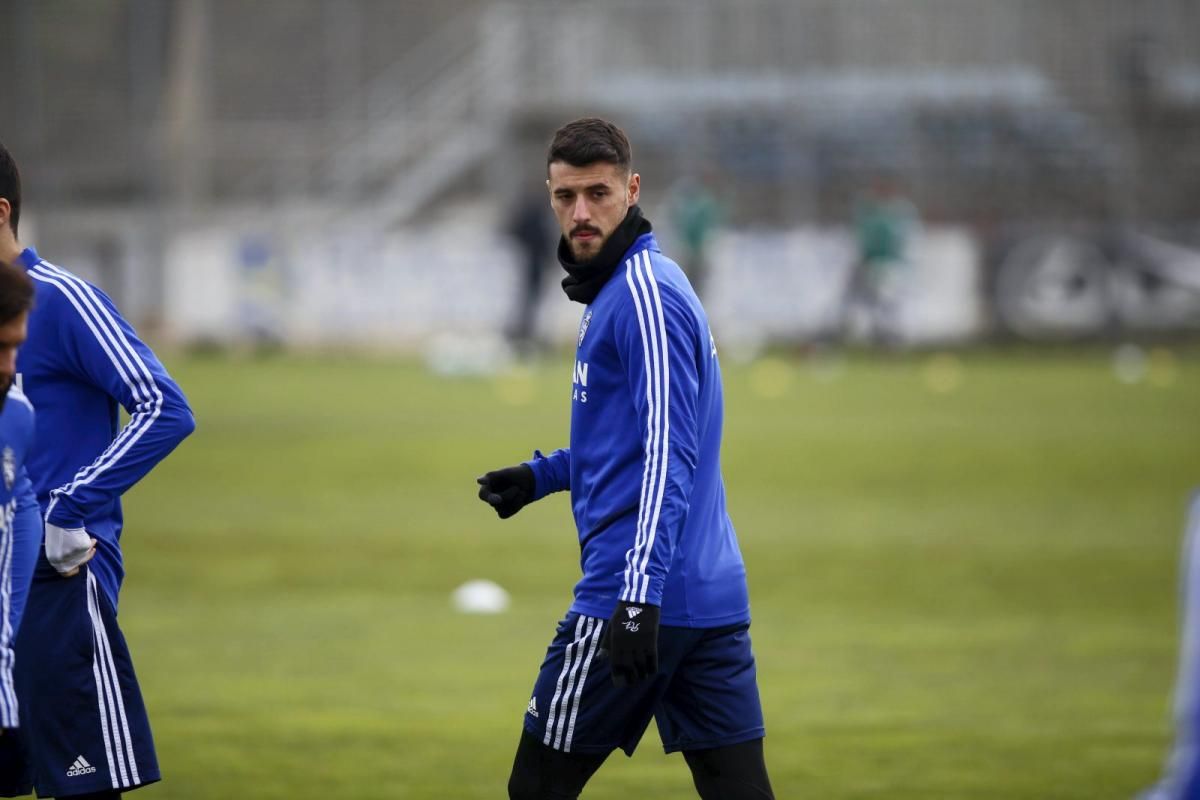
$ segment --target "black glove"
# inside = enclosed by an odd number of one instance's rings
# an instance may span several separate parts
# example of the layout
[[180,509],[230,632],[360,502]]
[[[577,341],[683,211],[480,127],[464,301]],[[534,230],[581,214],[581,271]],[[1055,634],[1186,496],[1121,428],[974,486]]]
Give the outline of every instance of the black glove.
[[494,508],[501,519],[506,519],[514,515],[534,498],[535,480],[532,468],[525,464],[489,472],[476,480],[480,486],[478,497]]
[[660,613],[659,606],[630,603],[619,601],[610,622],[606,636],[605,647],[610,659],[613,684],[618,687],[632,685],[653,677],[658,672],[658,654],[657,650]]

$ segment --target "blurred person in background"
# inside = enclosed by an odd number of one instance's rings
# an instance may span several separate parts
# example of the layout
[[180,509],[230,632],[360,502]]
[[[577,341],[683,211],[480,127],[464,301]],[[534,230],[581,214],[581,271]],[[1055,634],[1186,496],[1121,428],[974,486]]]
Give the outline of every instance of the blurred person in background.
[[854,215],[854,227],[857,255],[845,290],[840,324],[843,337],[853,337],[860,327],[857,323],[860,317],[865,319],[866,341],[887,345],[898,345],[901,339],[899,304],[904,279],[911,267],[911,245],[919,231],[920,221],[916,207],[901,191],[897,179],[887,175],[876,175],[868,191],[856,204]]
[[[17,359],[18,381],[36,409],[36,446],[26,463],[45,521],[44,549],[35,568],[25,616],[16,641],[16,688],[32,784],[40,797],[110,798],[161,779],[149,723],[127,646],[117,623],[117,603],[124,570],[119,540],[122,532],[121,496],[193,431],[194,419],[182,391],[101,290],[43,259],[18,241],[21,200],[20,174],[12,155],[0,144],[0,259],[22,268],[33,281],[36,295],[28,324],[28,338]],[[131,415],[125,427],[119,427],[119,406]]]
[[510,340],[515,350],[521,355],[531,355],[537,350],[537,312],[545,276],[551,264],[555,239],[552,216],[546,206],[544,193],[530,190],[524,193],[515,205],[506,227],[506,232],[518,245],[521,255],[521,269],[519,295],[515,314],[509,326]]
[[1180,571],[1181,645],[1174,697],[1173,715],[1175,726],[1174,740],[1162,778],[1158,784],[1139,795],[1137,800],[1195,800],[1200,797],[1200,488],[1193,493],[1190,503],[1182,550]]
[[612,123],[588,117],[566,124],[555,133],[547,157],[549,199],[562,233],[558,249],[567,297],[585,306],[579,330],[574,372],[570,447],[479,477],[479,496],[504,519],[551,493],[569,490],[581,551],[582,577],[575,587],[575,598],[549,646],[530,698],[508,788],[511,799],[575,798],[609,755],[619,748],[631,756],[653,716],[666,752],[682,751],[700,797],[710,800],[760,800],[773,797],[763,755],[764,724],[749,633],[750,611],[744,563],[726,505],[720,462],[724,402],[720,366],[705,312],[681,269],[663,255],[639,206],[640,175],[632,171],[631,147],[624,133]]
[[[9,733],[1,738],[13,740],[20,720],[18,702],[13,689],[14,645],[29,588],[34,563],[42,542],[42,525],[35,495],[24,465],[33,441],[34,425],[33,407],[15,382],[17,352],[27,336],[27,322],[34,295],[33,285],[24,271],[0,260],[0,734]],[[12,775],[23,771],[23,764],[7,756],[20,754],[11,748],[0,748],[0,793],[9,785]],[[0,199],[0,214],[4,214],[5,200]]]
[[707,176],[702,181],[689,177],[680,181],[672,190],[669,201],[670,219],[682,250],[682,256],[679,263],[698,297],[704,297],[708,284],[711,267],[709,249],[713,236],[721,224],[725,212],[716,195],[709,188],[714,179]]

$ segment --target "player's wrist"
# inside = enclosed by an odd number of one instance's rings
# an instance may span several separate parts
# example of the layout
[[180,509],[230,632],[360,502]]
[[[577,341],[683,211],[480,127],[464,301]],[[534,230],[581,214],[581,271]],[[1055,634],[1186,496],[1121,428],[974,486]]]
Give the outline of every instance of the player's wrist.
[[658,603],[637,602],[618,600],[613,616],[614,619],[635,619],[640,617],[647,621],[657,622],[661,617],[661,607]]
[[65,577],[69,577],[77,573],[80,567],[94,557],[97,540],[89,535],[83,527],[63,528],[47,521],[45,528],[44,548],[46,557],[55,570]]
[[618,601],[609,622],[611,638],[638,639],[645,638],[656,639],[662,611],[658,605],[624,601]]
[[546,456],[539,450],[534,450],[533,458],[524,462],[535,471],[537,485],[537,499],[556,493],[571,490],[571,484],[570,474],[571,466],[570,449],[559,449]]
[[607,653],[613,682],[617,686],[629,686],[651,678],[657,673],[658,667],[657,643],[661,610],[659,606],[625,601],[618,601],[609,623],[605,649]]
[[52,490],[50,497],[50,501],[47,512],[44,516],[44,522],[48,525],[52,524],[63,529],[86,528],[86,513],[75,501],[73,497],[67,495],[61,490]]
[[531,500],[536,492],[537,480],[535,471],[529,463],[524,462],[513,467],[512,478],[513,480]]
[[70,518],[56,517],[55,519],[47,518],[44,522],[47,529],[52,527],[62,531],[79,531],[86,530],[85,520],[78,518]]

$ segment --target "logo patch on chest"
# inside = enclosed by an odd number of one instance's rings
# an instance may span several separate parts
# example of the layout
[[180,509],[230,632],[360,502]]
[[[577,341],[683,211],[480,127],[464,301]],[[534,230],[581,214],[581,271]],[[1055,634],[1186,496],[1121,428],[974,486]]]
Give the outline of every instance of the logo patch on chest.
[[583,341],[591,322],[592,316],[592,311],[589,307],[586,311],[581,321],[578,339],[578,346],[582,346]]

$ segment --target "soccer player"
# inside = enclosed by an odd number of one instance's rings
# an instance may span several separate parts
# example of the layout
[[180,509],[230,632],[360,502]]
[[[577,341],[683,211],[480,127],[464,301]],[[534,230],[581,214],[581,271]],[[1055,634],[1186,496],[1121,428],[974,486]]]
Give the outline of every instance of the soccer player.
[[549,201],[562,233],[557,255],[567,274],[562,284],[569,299],[584,304],[573,373],[570,447],[479,477],[479,495],[503,520],[548,494],[569,489],[581,548],[582,577],[575,587],[573,604],[558,627],[534,685],[508,786],[511,799],[575,798],[611,752],[618,748],[631,755],[653,716],[667,752],[683,751],[700,798],[730,800],[773,798],[762,749],[764,726],[748,630],[750,615],[744,564],[726,507],[719,461],[723,408],[720,366],[705,312],[680,268],[663,255],[639,206],[640,176],[632,171],[631,148],[625,133],[608,121],[588,117],[568,123],[555,133],[547,157]]
[[[193,431],[194,420],[182,391],[102,291],[22,247],[17,238],[21,206],[20,176],[11,154],[0,144],[0,258],[24,269],[35,285],[35,301],[28,325],[28,338],[16,361],[20,384],[36,409],[36,445],[26,465],[45,518],[45,545],[37,565],[16,647],[16,681],[34,785],[40,797],[110,798],[160,779],[149,723],[126,644],[117,623],[116,609],[124,571],[119,541],[122,530],[121,496]],[[126,426],[119,427],[118,406],[130,413]]]
[[[0,729],[10,730],[19,727],[18,703],[13,686],[14,644],[30,582],[33,561],[41,544],[42,526],[31,484],[23,467],[35,432],[33,407],[15,383],[17,350],[26,338],[28,314],[33,301],[34,287],[22,270],[0,261]],[[26,512],[35,510],[31,519]]]
[[1200,488],[1193,493],[1189,504],[1180,565],[1181,641],[1174,696],[1174,710],[1175,736],[1162,778],[1157,784],[1138,795],[1138,800],[1193,800],[1200,797]]

